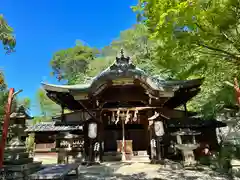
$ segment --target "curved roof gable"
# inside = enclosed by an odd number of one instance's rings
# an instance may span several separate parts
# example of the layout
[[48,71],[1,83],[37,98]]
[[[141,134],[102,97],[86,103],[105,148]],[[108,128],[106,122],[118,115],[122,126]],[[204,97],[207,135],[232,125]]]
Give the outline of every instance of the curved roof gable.
[[123,51],[121,51],[121,57],[119,58],[117,57],[115,63],[100,73],[100,74],[93,78],[91,82],[87,84],[67,85],[58,85],[48,84],[42,83],[43,87],[46,91],[58,92],[63,93],[69,93],[75,91],[88,93],[92,93],[96,92],[99,88],[105,84],[110,81],[119,79],[123,78],[137,80],[144,84],[153,91],[163,91],[168,90],[175,91],[181,88],[190,88],[199,87],[202,83],[203,79],[199,79],[179,81],[166,81],[162,79],[156,78],[151,77],[141,69],[137,67],[131,62],[129,57],[124,57]]

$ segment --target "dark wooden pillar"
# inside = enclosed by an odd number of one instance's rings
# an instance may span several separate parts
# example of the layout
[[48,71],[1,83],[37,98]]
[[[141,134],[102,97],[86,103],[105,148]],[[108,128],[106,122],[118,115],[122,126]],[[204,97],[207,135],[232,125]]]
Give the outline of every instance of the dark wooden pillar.
[[162,160],[163,156],[162,157],[163,153],[162,142],[164,133],[164,129],[163,122],[159,119],[157,120],[155,120],[154,123],[155,138],[156,142],[156,148],[157,158],[155,158],[159,161]]
[[[58,161],[57,159],[58,164],[59,164],[63,163],[63,159],[65,159],[65,153],[60,149],[60,145],[62,137],[62,135],[58,133],[58,135],[57,133],[55,137],[56,139],[55,138],[56,144],[56,148],[59,148],[60,151],[58,151]],[[65,117],[64,111],[65,107],[63,106],[61,106],[61,122],[66,122]]]
[[151,124],[149,128],[150,139],[149,137],[150,141],[150,154],[151,160],[154,160],[156,157],[155,140],[153,126],[153,124]]
[[[85,147],[86,152],[87,156],[88,163],[91,164],[95,163],[97,158],[96,158],[99,153],[98,147],[99,143],[99,132],[100,130],[99,125],[100,123],[94,119],[89,119],[91,120],[86,121],[84,126],[85,142],[86,142]],[[94,126],[98,127],[95,129],[93,126]],[[95,125],[91,125],[91,127],[90,128],[90,124],[93,124]],[[96,131],[97,129],[97,133]]]
[[99,158],[100,162],[103,162],[103,155],[104,151],[103,153],[104,149],[103,147],[104,137],[104,127],[102,117],[102,112],[103,111],[99,110],[96,115],[97,115],[97,119],[99,119],[99,142],[100,147],[99,148]]

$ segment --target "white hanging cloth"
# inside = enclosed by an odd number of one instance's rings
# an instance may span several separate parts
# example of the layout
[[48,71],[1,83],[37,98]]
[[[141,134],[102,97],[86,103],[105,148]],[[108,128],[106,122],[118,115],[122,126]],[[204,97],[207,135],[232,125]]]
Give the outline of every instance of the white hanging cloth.
[[138,110],[135,110],[134,114],[133,121],[136,122],[138,118],[137,119]]
[[116,125],[119,121],[120,115],[120,110],[118,108],[117,115],[117,121],[116,119],[115,123]]
[[111,120],[113,122],[115,122],[115,114],[113,110]]
[[128,109],[126,115],[125,124],[127,124],[129,122],[130,118],[129,110]]

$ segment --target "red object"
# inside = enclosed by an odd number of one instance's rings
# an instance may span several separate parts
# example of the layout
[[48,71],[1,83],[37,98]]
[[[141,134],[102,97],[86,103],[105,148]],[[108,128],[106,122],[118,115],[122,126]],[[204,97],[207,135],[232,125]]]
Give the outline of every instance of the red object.
[[14,88],[10,88],[8,97],[8,101],[5,108],[5,113],[3,125],[2,136],[1,144],[0,149],[0,170],[3,167],[4,153],[5,146],[7,139],[8,130],[9,126],[9,122],[11,110],[12,101],[14,92]]
[[234,87],[236,94],[237,104],[240,105],[240,90],[237,78],[234,78]]

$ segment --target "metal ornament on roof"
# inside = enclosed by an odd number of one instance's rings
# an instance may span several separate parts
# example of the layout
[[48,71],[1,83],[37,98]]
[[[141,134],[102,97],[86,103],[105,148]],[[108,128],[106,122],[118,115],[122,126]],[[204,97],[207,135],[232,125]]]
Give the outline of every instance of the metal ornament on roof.
[[121,48],[120,53],[120,58],[118,57],[116,57],[116,60],[117,64],[129,64],[130,60],[130,57],[125,57],[123,48]]
[[88,129],[88,137],[92,139],[95,139],[97,136],[97,123],[93,122],[91,122],[90,124],[89,122]]
[[122,48],[120,52],[120,57],[116,57],[116,62],[115,66],[112,66],[113,69],[117,68],[118,71],[121,72],[125,71],[132,66],[132,63],[130,63],[130,57],[125,57],[124,52],[124,51]]

